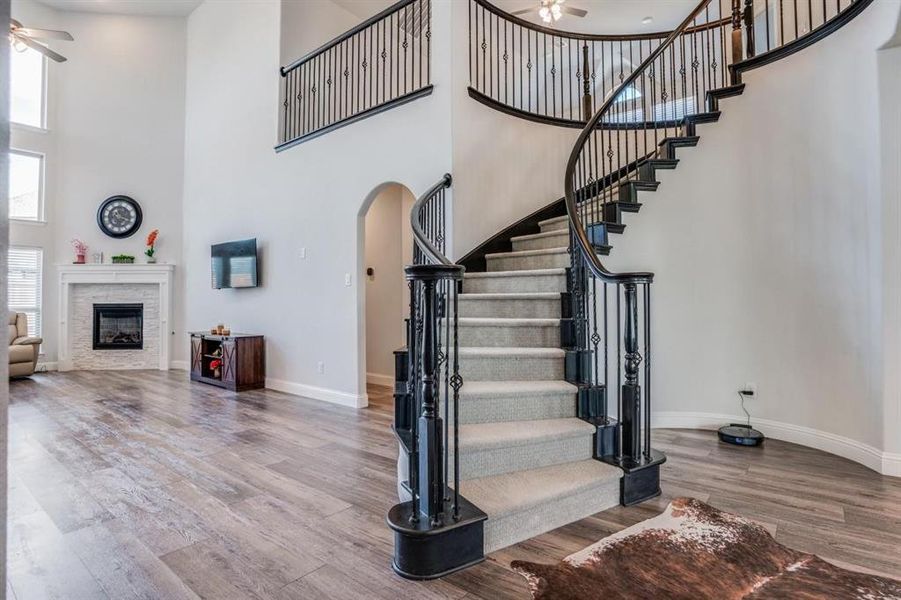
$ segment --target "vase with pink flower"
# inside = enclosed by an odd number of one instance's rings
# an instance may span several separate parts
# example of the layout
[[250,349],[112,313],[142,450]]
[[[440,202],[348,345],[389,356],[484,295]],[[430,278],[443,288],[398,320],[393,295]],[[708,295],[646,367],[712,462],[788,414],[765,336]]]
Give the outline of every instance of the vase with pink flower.
[[159,229],[155,229],[151,231],[147,237],[146,242],[147,249],[145,250],[145,254],[147,258],[146,261],[149,265],[150,264],[156,263],[155,252],[155,244],[157,240],[159,233]]
[[72,239],[71,242],[73,249],[75,253],[75,258],[74,264],[85,264],[86,260],[85,259],[87,252],[88,246],[82,241],[78,239]]

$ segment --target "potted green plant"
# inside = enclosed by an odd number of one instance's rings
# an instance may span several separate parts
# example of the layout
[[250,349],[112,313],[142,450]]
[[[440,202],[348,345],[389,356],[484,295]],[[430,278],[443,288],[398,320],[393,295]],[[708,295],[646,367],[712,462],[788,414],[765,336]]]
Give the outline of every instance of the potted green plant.
[[112,257],[113,264],[134,264],[135,257],[131,255],[119,254],[121,255],[116,255]]

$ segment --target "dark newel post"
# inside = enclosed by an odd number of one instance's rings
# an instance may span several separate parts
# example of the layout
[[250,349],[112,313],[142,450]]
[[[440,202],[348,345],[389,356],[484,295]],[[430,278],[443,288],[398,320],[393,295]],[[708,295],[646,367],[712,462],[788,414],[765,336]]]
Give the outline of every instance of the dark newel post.
[[583,118],[586,122],[591,119],[593,112],[591,90],[591,66],[589,60],[589,47],[586,42],[583,46],[583,67],[582,71],[583,77]]
[[428,517],[432,526],[440,526],[444,502],[443,475],[442,420],[438,414],[437,397],[437,338],[436,331],[438,324],[436,282],[435,278],[427,278],[423,283],[423,327],[421,353],[421,384],[422,412],[419,422],[419,511],[423,516]]
[[[753,0],[745,0],[744,14],[744,18],[746,57],[749,58],[755,56],[754,14]],[[767,18],[766,14],[763,18]]]
[[[731,39],[732,57],[732,65],[741,61],[743,57],[741,28],[742,26],[742,19],[741,0],[732,0],[732,35]],[[737,83],[733,72],[733,79],[732,84]]]
[[[417,295],[420,287],[412,279],[409,283],[410,295],[410,314],[408,336],[410,342],[408,346],[408,380],[407,391],[409,398],[409,420],[411,431],[411,450],[409,454],[408,473],[408,480],[412,495],[412,500],[416,503],[418,491],[418,458],[417,454],[418,444],[417,430],[418,426],[419,389],[418,374],[419,370],[418,341],[421,329],[421,321],[419,317],[417,303]],[[418,511],[413,511],[411,517],[414,522],[418,521]]]
[[622,434],[623,454],[627,457],[639,462],[641,453],[640,442],[641,418],[641,389],[639,383],[639,368],[642,358],[638,350],[638,324],[637,285],[633,283],[627,283],[623,285],[625,306],[624,313],[624,345],[625,355],[624,374],[625,378],[622,388],[623,409],[622,420]]

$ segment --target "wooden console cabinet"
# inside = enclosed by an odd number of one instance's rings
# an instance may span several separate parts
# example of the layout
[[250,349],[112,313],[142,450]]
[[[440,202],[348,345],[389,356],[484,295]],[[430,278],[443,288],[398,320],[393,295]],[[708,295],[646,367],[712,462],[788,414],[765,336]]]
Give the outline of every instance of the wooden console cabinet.
[[240,391],[263,388],[265,384],[265,344],[263,335],[241,334],[233,334],[225,336],[193,331],[190,335],[191,345],[191,380],[209,384],[235,391]]

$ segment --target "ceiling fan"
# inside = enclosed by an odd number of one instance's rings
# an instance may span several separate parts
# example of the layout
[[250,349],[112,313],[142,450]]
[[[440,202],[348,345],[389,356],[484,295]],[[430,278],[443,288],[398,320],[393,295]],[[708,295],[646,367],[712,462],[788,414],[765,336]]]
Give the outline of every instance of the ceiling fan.
[[[586,10],[565,5],[565,0],[538,0],[538,14],[545,23],[553,23],[557,21],[562,17],[564,13],[573,16],[582,18],[588,15],[588,11]],[[511,14],[515,15],[526,14],[535,11],[533,7],[516,11]]]
[[14,19],[10,19],[10,24],[9,39],[14,49],[20,52],[30,48],[57,62],[65,62],[67,58],[57,53],[35,40],[55,40],[72,41],[75,39],[68,32],[62,31],[32,28],[23,27],[21,23]]

